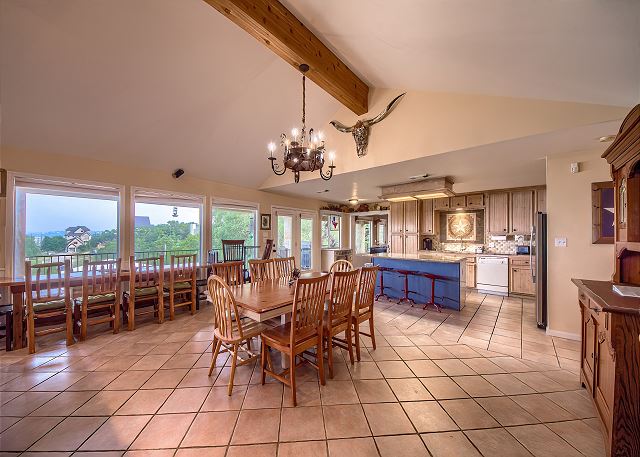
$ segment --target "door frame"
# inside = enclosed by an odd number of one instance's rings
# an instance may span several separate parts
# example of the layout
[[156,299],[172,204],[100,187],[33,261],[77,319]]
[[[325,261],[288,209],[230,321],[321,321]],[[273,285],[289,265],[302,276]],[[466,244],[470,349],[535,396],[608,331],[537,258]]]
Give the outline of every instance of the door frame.
[[278,230],[278,215],[292,216],[293,226],[292,228],[293,236],[292,256],[296,259],[296,266],[300,268],[301,254],[301,241],[300,230],[302,217],[312,219],[313,223],[313,232],[312,249],[311,254],[312,258],[311,271],[320,271],[320,227],[318,211],[298,208],[278,206],[272,206],[271,210],[272,220],[272,237],[274,241],[274,253],[277,252]]

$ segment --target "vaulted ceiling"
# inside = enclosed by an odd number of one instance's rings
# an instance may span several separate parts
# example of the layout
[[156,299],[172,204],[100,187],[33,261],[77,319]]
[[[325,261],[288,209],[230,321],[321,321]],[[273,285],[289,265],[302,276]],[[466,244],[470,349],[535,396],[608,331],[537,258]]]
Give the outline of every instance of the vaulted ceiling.
[[[0,5],[0,140],[3,150],[27,150],[92,158],[170,172],[179,167],[196,177],[302,195],[313,195],[322,182],[302,182],[296,187],[277,182],[268,185],[270,173],[265,144],[300,121],[300,75],[268,49],[201,0],[116,0],[88,2],[84,0],[1,0]],[[620,0],[613,3],[591,0],[578,2],[491,0],[482,1],[406,0],[284,0],[285,5],[358,74],[373,87],[420,93],[450,92],[631,107],[640,100],[640,1]],[[310,82],[307,97],[308,124],[328,128],[327,122],[344,112],[338,102]],[[336,189],[366,181],[377,182],[382,155],[391,153],[373,147],[370,159],[334,181]],[[542,157],[548,144],[534,134],[527,136],[527,148],[541,153],[516,155],[513,173],[522,173],[533,156]],[[591,124],[613,120],[610,110]],[[457,166],[452,161],[441,172],[453,175]],[[374,135],[392,135],[380,123]],[[331,199],[344,200],[349,192],[335,192]],[[388,178],[407,174],[388,168]],[[583,137],[562,147],[575,149]],[[411,170],[414,164],[402,158],[405,170]],[[356,154],[345,145],[339,154]],[[457,154],[454,149],[434,152]]]

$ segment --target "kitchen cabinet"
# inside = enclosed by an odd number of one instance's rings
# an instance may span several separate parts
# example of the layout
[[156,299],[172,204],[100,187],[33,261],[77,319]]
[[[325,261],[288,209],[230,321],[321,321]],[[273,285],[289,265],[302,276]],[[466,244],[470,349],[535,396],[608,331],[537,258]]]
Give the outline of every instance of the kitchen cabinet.
[[536,211],[541,212],[546,212],[546,189],[540,189],[536,190]]
[[450,207],[450,200],[447,196],[446,198],[439,198],[434,200],[434,209],[437,210],[448,210]]
[[432,235],[437,233],[437,229],[436,224],[434,210],[434,199],[427,199],[425,200],[421,200],[420,205],[420,233],[426,235]]
[[510,266],[509,273],[509,293],[527,295],[535,295],[536,291],[533,281],[530,262],[528,258],[524,259],[520,258],[510,258],[509,265]]
[[484,206],[484,194],[474,194],[470,195],[466,195],[466,206],[469,208],[483,208]]
[[392,202],[390,206],[390,226],[391,252],[398,253],[417,253],[419,241],[418,206],[418,200],[403,202]]
[[476,288],[476,263],[475,258],[469,258],[466,262],[466,286],[469,288]]
[[509,194],[506,192],[502,192],[498,193],[489,194],[488,203],[489,206],[488,211],[488,233],[495,235],[507,235],[509,227]]
[[466,200],[466,196],[462,195],[464,196],[455,196],[450,198],[450,207],[453,208],[465,208],[466,206],[467,201]]
[[524,190],[511,192],[509,200],[510,202],[510,209],[509,213],[510,219],[510,234],[521,234],[526,235],[530,234],[531,228],[533,224],[533,209],[534,195],[535,191],[531,190]]

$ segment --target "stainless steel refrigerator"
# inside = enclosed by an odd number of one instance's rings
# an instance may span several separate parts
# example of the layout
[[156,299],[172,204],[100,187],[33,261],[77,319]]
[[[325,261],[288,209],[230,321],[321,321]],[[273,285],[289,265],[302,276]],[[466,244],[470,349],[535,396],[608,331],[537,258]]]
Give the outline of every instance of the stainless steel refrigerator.
[[537,324],[539,328],[546,328],[547,324],[547,214],[542,212],[537,212],[536,217],[535,225],[531,227],[530,246],[530,264],[531,272],[536,292],[536,314]]

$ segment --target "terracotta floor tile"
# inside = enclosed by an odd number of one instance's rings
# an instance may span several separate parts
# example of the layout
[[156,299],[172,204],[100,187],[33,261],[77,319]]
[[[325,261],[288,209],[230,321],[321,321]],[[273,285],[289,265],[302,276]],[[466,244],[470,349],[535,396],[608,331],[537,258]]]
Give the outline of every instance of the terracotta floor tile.
[[[321,405],[321,397],[319,383],[318,381],[310,381],[306,382],[303,382],[296,385],[296,400],[298,406],[317,406]],[[290,388],[284,386],[283,393],[283,401],[282,403],[283,407],[293,407],[292,396],[291,397],[292,392]]]
[[[588,425],[583,421],[569,421],[567,422],[559,422],[546,424],[550,429],[587,457],[600,457],[606,454],[604,442],[599,429],[595,434],[592,427]],[[598,430],[601,424],[598,423]]]
[[510,398],[535,417],[542,422],[559,421],[577,419],[574,415],[562,408],[542,394],[533,394],[531,395],[525,395],[511,396]]
[[138,389],[156,372],[152,371],[126,371],[108,385],[104,390],[127,390]]
[[25,392],[0,407],[0,415],[5,416],[26,416],[46,403],[56,396],[58,392]]
[[421,378],[420,380],[434,398],[438,400],[461,398],[465,398],[469,396],[462,388],[449,377],[435,377],[431,378]]
[[422,434],[421,436],[427,448],[433,457],[481,457],[472,444],[462,432],[441,432],[439,433],[434,433]]
[[528,372],[524,373],[516,373],[513,375],[539,393],[561,391],[566,389],[562,385],[554,381],[540,372]]
[[59,424],[34,444],[30,449],[32,451],[74,451],[105,422],[107,418],[99,417],[68,417]]
[[277,383],[268,383],[264,385],[253,385],[248,387],[242,407],[242,409],[280,408],[282,404],[283,392],[283,384],[279,382]]
[[530,424],[538,423],[538,420],[515,402],[508,397],[490,397],[488,398],[479,398],[475,400],[503,426],[512,426]]
[[177,354],[171,357],[159,368],[164,369],[173,369],[182,368],[191,369],[197,362],[202,354]]
[[197,415],[182,442],[180,447],[218,446],[229,444],[238,415],[238,411],[225,411],[223,412],[204,412]]
[[0,417],[0,433],[7,429],[17,422],[22,419],[19,417]]
[[445,431],[458,430],[458,427],[443,408],[435,401],[425,401],[423,402],[410,402],[402,403],[403,408],[416,429],[420,433]]
[[76,382],[86,376],[89,372],[60,372],[42,382],[31,389],[31,391],[64,391]]
[[129,447],[136,437],[149,421],[152,416],[148,415],[137,415],[135,416],[115,416],[111,417],[85,442],[81,445],[80,450],[90,451],[125,450]]
[[245,384],[244,386],[234,386],[231,396],[228,396],[228,391],[227,387],[212,387],[201,408],[201,411],[217,411],[240,410],[242,406],[247,388]]
[[470,368],[466,365],[460,360],[456,359],[443,359],[437,360],[435,362],[439,368],[445,372],[447,376],[475,375],[476,373]]
[[434,399],[419,379],[413,378],[407,378],[405,379],[389,379],[387,381],[393,392],[399,401],[418,401],[430,400]]
[[421,457],[429,455],[419,435],[402,435],[398,436],[379,436],[374,438],[380,452],[381,457]]
[[174,457],[224,457],[227,451],[227,447],[222,447],[193,448],[184,448],[178,449]]
[[545,394],[545,396],[563,408],[579,418],[590,418],[596,416],[596,412],[592,402],[590,399],[580,393],[580,391],[568,391],[566,392],[557,392]]
[[480,451],[485,456],[491,456],[526,457],[532,457],[532,454],[525,448],[510,434],[504,428],[493,428],[495,429],[475,430],[469,430],[465,432],[466,435]]
[[15,451],[20,452],[25,450],[38,440],[63,420],[65,418],[59,417],[26,417],[4,431],[0,436],[0,451]]
[[150,449],[177,448],[192,422],[195,416],[192,412],[187,414],[177,414],[159,415],[153,416],[146,426],[131,445],[131,449]]
[[320,386],[321,401],[323,405],[348,404],[360,403],[352,381],[339,381],[327,380],[326,385],[324,386]]
[[[236,372],[234,376],[234,385],[244,385],[249,384],[253,370],[253,366],[247,365],[237,367]],[[225,367],[221,369],[219,374],[214,384],[216,386],[224,386],[228,385],[229,378],[230,372],[230,367]]]
[[[385,378],[401,378],[414,377],[414,374],[404,361],[381,361],[376,363],[378,363],[378,367],[382,373]],[[428,360],[423,362],[429,362]],[[413,361],[416,362],[421,362],[419,361]]]
[[363,361],[350,366],[349,369],[353,379],[380,379],[385,378],[375,362],[367,362]]
[[187,373],[188,370],[184,369],[176,369],[172,370],[157,370],[141,388],[144,389],[173,388],[177,387],[180,382]]
[[535,391],[530,387],[511,374],[505,373],[507,374],[498,374],[484,375],[483,377],[506,395],[513,395],[535,393]]
[[504,394],[481,376],[460,376],[451,378],[472,397],[479,397],[500,396]]
[[356,439],[333,440],[328,441],[329,457],[341,457],[345,456],[354,457],[369,457],[377,455],[377,450],[373,438],[354,438]]
[[129,369],[132,370],[157,370],[167,362],[172,356],[159,354],[151,355],[147,354],[142,357],[132,365]]
[[301,456],[308,457],[326,457],[328,452],[326,441],[306,441],[302,442],[280,443],[278,447],[278,457],[297,457]]
[[374,436],[402,434],[415,432],[411,422],[406,415],[399,403],[378,403],[374,404],[364,404],[363,407],[369,425]]
[[395,402],[396,398],[386,380],[358,380],[353,382],[354,385],[361,403]]
[[67,389],[69,391],[95,391],[103,389],[121,374],[121,372],[90,372],[85,376]]
[[415,376],[420,377],[426,377],[445,376],[445,373],[431,360],[414,360],[408,361],[406,363],[414,374]]
[[371,350],[370,353],[373,360],[377,362],[382,361],[391,361],[396,360],[394,361],[400,360],[400,356],[396,353],[394,349],[390,347],[377,347],[377,350]]
[[192,388],[176,389],[167,399],[158,412],[159,414],[195,412],[199,411],[205,399],[209,393],[210,388],[206,387],[201,387],[197,388]]
[[405,347],[396,347],[394,348],[396,352],[401,358],[401,359],[406,361],[409,360],[419,360],[429,358],[420,349],[414,346],[409,346]]
[[323,414],[327,438],[350,438],[355,437],[370,436],[371,432],[367,423],[362,406],[358,405],[345,405],[323,406]]
[[227,453],[227,457],[276,457],[277,449],[277,444],[258,444],[255,445],[230,446]]
[[62,392],[53,398],[42,406],[31,413],[32,416],[67,416],[72,414],[77,409],[93,397],[98,392],[94,391],[86,391],[70,392]]
[[130,369],[132,365],[138,361],[142,356],[130,355],[118,355],[118,356],[107,362],[96,369],[96,371],[115,371],[122,372]]
[[515,438],[537,457],[553,457],[562,455],[564,457],[581,457],[580,453],[545,426],[541,424],[539,425],[528,425],[516,427],[511,427],[507,429]]
[[277,442],[280,417],[280,409],[263,409],[261,410],[245,410],[241,411],[232,438],[232,444],[251,444]]
[[470,358],[462,361],[477,373],[483,375],[488,374],[505,373],[506,371],[502,368],[485,358]]
[[440,401],[440,404],[453,419],[462,430],[497,427],[500,425],[489,414],[472,399],[459,399],[455,400],[446,400]]
[[75,416],[106,416],[114,414],[136,391],[130,390],[132,391],[103,391],[99,392],[72,414]]
[[128,450],[124,455],[124,457],[173,457],[175,449],[162,449],[158,450]]
[[491,357],[487,360],[493,361],[492,362],[502,368],[509,373],[521,372],[532,371],[530,367],[519,360],[512,357],[504,356],[500,357]]
[[[213,386],[216,380],[219,369],[215,369],[211,376],[208,376],[209,367],[204,368],[194,368],[190,369],[184,377],[179,383],[178,387],[202,387]],[[234,382],[234,386],[237,386],[239,384]]]
[[322,408],[318,406],[313,407],[306,407],[286,408],[282,409],[279,439],[281,441],[321,440],[325,440],[325,432]]
[[139,390],[132,396],[116,411],[115,415],[127,415],[150,414],[155,414],[169,396],[174,391],[171,389],[155,389],[153,390]]

